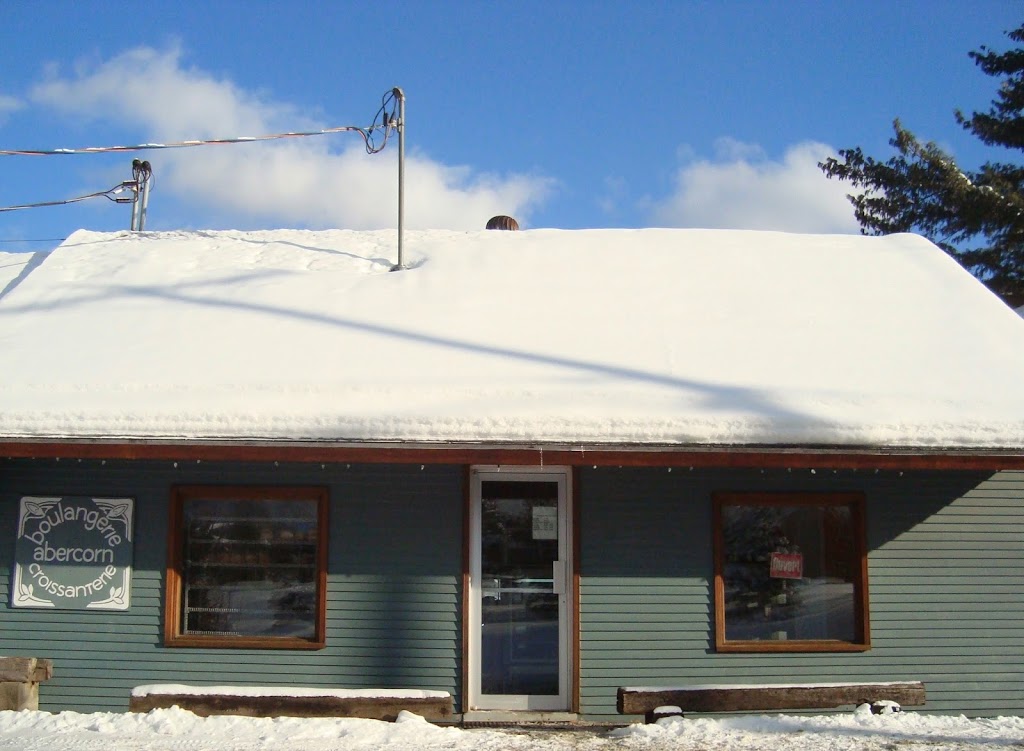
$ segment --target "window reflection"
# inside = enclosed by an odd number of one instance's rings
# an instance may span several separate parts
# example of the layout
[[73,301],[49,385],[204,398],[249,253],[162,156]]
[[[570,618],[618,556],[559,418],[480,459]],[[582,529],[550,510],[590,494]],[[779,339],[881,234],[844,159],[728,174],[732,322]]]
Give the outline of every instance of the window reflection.
[[719,554],[725,642],[861,641],[863,632],[858,602],[861,583],[861,551],[854,505],[849,502],[827,502],[827,497],[816,497],[820,502],[804,499],[756,496],[749,500],[738,494],[719,504],[720,546]]
[[269,639],[280,645],[291,639],[309,643],[321,640],[321,589],[323,532],[320,521],[326,497],[316,489],[279,489],[266,492],[257,489],[188,487],[175,490],[179,519],[175,574],[179,596],[175,636],[185,639]]

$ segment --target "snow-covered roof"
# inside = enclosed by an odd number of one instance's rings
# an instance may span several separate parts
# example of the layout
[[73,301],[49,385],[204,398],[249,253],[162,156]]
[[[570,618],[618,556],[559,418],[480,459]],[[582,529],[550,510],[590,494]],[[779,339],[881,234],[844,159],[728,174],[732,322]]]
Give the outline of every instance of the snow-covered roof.
[[79,438],[456,442],[519,444],[769,445],[964,448],[1024,448],[1024,321],[934,245],[910,234],[880,238],[731,231],[645,229],[499,232],[407,231],[404,244],[407,269],[393,274],[397,233],[341,231],[75,233],[50,255],[0,254],[0,438]]

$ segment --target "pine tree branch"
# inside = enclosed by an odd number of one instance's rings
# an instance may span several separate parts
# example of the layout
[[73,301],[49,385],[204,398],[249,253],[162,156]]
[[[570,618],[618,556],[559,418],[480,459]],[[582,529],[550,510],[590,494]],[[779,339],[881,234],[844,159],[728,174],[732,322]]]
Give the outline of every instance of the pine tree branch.
[[[884,162],[865,155],[859,147],[840,150],[837,157],[828,158],[818,165],[827,177],[847,182],[855,191],[848,195],[863,234],[877,235],[898,232],[917,232],[929,238],[1000,294],[1024,297],[1024,166],[1012,163],[987,163],[975,172],[965,171],[935,143],[920,141],[896,119],[890,142],[895,154]],[[989,110],[967,116],[956,110],[956,121],[986,144],[1013,149],[1024,149],[1024,48],[998,53],[985,47],[968,53],[985,74],[1003,79]],[[1007,34],[1015,43],[1024,43],[1024,25]]]

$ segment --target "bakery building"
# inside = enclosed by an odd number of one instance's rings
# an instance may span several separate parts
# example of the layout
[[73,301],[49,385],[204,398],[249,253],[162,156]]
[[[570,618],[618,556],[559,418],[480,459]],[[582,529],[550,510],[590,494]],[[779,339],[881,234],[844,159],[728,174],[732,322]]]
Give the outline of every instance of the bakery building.
[[440,691],[452,695],[455,720],[502,716],[619,721],[615,694],[621,686],[922,681],[929,697],[920,711],[978,716],[1024,714],[1024,388],[1024,321],[931,243],[910,234],[879,238],[756,232],[652,229],[496,232],[409,231],[406,268],[392,272],[394,232],[335,231],[76,233],[51,253],[0,257],[0,656],[52,659],[53,675],[38,690],[42,710],[124,711],[136,685],[170,684]]

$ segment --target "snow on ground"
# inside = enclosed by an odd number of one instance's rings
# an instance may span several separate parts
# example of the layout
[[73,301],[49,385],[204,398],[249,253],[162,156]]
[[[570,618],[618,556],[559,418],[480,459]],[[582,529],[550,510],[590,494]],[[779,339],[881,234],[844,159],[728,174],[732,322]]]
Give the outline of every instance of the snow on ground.
[[416,716],[404,712],[395,723],[356,719],[247,718],[230,716],[202,718],[178,708],[155,710],[145,714],[95,713],[0,712],[0,748],[27,751],[251,751],[328,751],[442,749],[449,751],[614,751],[618,749],[645,749],[652,751],[890,751],[895,748],[961,751],[1024,747],[1024,718],[967,719],[963,717],[927,716],[909,712],[874,715],[865,707],[851,713],[820,716],[748,716],[719,719],[663,719],[656,725],[634,725],[609,731],[597,729],[572,731],[472,729],[435,726]]

